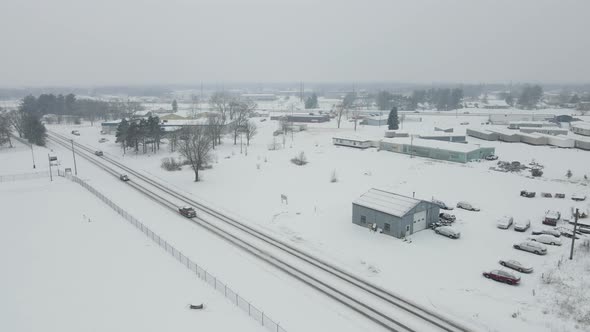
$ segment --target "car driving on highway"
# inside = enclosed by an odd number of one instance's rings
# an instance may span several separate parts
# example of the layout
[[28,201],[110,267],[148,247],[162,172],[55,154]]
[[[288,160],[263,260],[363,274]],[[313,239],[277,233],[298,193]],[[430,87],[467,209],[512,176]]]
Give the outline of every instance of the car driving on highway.
[[191,218],[196,217],[196,212],[192,207],[184,206],[178,208],[180,214],[188,218]]

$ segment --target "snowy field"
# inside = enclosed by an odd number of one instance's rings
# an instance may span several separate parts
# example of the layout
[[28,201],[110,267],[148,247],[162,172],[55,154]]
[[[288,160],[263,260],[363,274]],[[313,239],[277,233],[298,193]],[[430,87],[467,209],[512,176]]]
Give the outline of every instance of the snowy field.
[[[540,226],[541,218],[548,209],[558,210],[568,219],[571,207],[588,208],[587,202],[575,203],[569,199],[573,193],[589,193],[584,174],[590,175],[590,152],[573,149],[559,149],[546,146],[536,147],[519,143],[486,142],[467,137],[470,143],[494,147],[501,160],[542,163],[545,173],[541,179],[529,178],[528,173],[518,174],[504,173],[488,170],[495,162],[452,163],[419,158],[372,149],[362,150],[332,146],[331,139],[334,134],[354,133],[351,122],[343,121],[343,129],[337,129],[335,122],[309,125],[309,130],[285,137],[285,149],[269,152],[268,147],[274,140],[272,133],[279,124],[275,121],[258,122],[259,131],[245,155],[228,137],[216,150],[213,168],[202,173],[204,181],[194,184],[192,170],[185,168],[177,172],[166,172],[160,166],[161,158],[178,155],[169,152],[166,145],[155,155],[123,154],[112,135],[100,135],[100,126],[76,125],[82,136],[74,137],[69,134],[74,126],[51,126],[50,129],[67,134],[81,143],[92,146],[200,200],[241,217],[244,221],[269,231],[314,254],[330,260],[382,286],[450,316],[487,331],[584,331],[590,328],[582,313],[590,311],[590,299],[582,293],[571,294],[563,291],[572,287],[588,288],[590,281],[587,272],[573,280],[574,275],[590,269],[588,254],[581,246],[573,263],[563,258],[569,255],[569,241],[560,247],[550,247],[548,255],[538,256],[515,250],[511,246],[532,234],[496,229],[495,220],[504,215],[511,215],[517,220],[530,219],[534,227]],[[220,251],[233,253],[222,261],[203,255],[198,257],[230,283],[241,289],[264,308],[272,308],[276,317],[290,330],[321,330],[319,326],[355,331],[366,330],[367,326],[339,322],[346,314],[335,304],[304,288],[298,289],[297,283],[236,250],[219,247]],[[371,232],[351,223],[351,202],[373,186],[424,199],[437,198],[453,204],[461,200],[469,200],[483,210],[478,213],[454,210],[462,239],[455,241],[440,237],[428,229],[410,236],[411,243]],[[194,242],[205,243],[210,252],[219,245],[197,229],[182,222],[162,223],[171,214],[155,205],[138,217],[175,242],[180,249],[198,252]],[[481,127],[488,115],[422,116],[423,122],[405,122],[402,131],[413,133],[431,132],[435,126],[451,126],[461,135],[467,127]],[[494,282],[481,277],[483,271],[499,268],[498,259],[518,259],[533,266],[534,273],[522,276],[521,285],[514,287]],[[136,210],[142,205],[141,199],[132,199],[128,189],[93,166],[78,161],[81,175],[97,186],[112,191],[115,202],[125,201]],[[542,192],[564,192],[568,198],[564,200],[541,198],[528,199],[518,196],[521,189]],[[355,134],[382,138],[385,127],[360,126]],[[305,152],[310,163],[301,167],[293,165],[289,160],[301,151]],[[71,153],[55,147],[64,167],[71,167]],[[322,317],[320,325],[300,323],[301,319],[315,313]],[[288,205],[281,204],[280,194],[288,195]],[[329,180],[335,170],[338,180],[335,184]],[[98,144],[99,137],[107,137],[110,142]],[[569,180],[564,176],[569,168],[574,176]],[[548,283],[546,275],[560,276]],[[564,310],[574,303],[578,311]],[[242,279],[235,276],[235,270],[243,271]],[[459,124],[468,121],[469,126]]]
[[[3,266],[0,281],[2,292],[0,299],[0,331],[193,331],[197,330],[220,331],[264,331],[261,327],[201,281],[144,236],[83,188],[62,178],[50,182],[48,178],[0,183],[0,197],[3,215],[0,222],[3,230],[0,234],[0,256]],[[190,310],[186,307],[190,304],[205,303],[206,309],[201,311]]]

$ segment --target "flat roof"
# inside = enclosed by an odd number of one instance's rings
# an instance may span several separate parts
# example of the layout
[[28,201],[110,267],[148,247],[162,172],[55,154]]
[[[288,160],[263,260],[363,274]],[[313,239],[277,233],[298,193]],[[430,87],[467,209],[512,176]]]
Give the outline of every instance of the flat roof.
[[507,135],[511,136],[515,135],[519,135],[521,133],[518,131],[508,129],[498,128],[489,128],[488,131],[499,134]]
[[371,141],[371,139],[364,137],[363,137],[356,135],[339,135],[337,136],[333,136],[333,139],[340,139],[365,142]]
[[422,201],[420,200],[379,189],[372,188],[354,201],[352,203],[375,210],[395,216],[402,217],[408,213],[414,207]]
[[570,125],[573,127],[584,129],[590,129],[590,122],[574,122]]
[[385,138],[381,140],[384,142],[397,144],[412,145],[418,147],[424,147],[428,148],[445,150],[449,151],[462,152],[468,153],[482,148],[488,148],[472,144],[455,142],[451,142],[434,140],[428,140],[424,139],[414,138],[412,143],[411,138],[405,137],[400,137],[398,138]]

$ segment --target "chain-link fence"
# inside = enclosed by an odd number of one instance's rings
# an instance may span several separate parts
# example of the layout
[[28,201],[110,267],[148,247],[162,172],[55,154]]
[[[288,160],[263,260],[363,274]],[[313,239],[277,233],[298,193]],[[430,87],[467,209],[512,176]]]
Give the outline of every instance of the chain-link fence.
[[117,212],[120,215],[168,253],[196,275],[200,279],[220,293],[227,299],[263,326],[269,330],[275,332],[287,332],[279,324],[271,319],[260,309],[256,307],[239,295],[216,277],[197,264],[169,243],[112,201],[97,190],[79,178],[66,172],[66,177],[74,182],[79,184],[88,190]]
[[31,179],[42,178],[44,177],[49,178],[49,174],[47,170],[42,172],[35,172],[18,174],[0,175],[0,183],[3,182],[7,182],[14,181]]

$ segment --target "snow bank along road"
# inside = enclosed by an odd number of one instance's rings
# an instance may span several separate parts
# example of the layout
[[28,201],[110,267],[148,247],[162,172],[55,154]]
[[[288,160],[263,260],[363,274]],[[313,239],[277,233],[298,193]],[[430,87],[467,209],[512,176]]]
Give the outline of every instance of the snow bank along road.
[[[178,205],[191,205],[199,211],[195,223],[227,241],[304,283],[386,329],[392,331],[471,331],[471,329],[442,315],[362,279],[324,260],[318,258],[220,212],[177,192],[106,155],[99,157],[95,156],[93,149],[78,143],[74,143],[78,155],[118,178],[124,172],[132,178],[127,184],[166,207],[177,212]],[[71,149],[71,139],[51,131],[48,138],[67,149]]]

